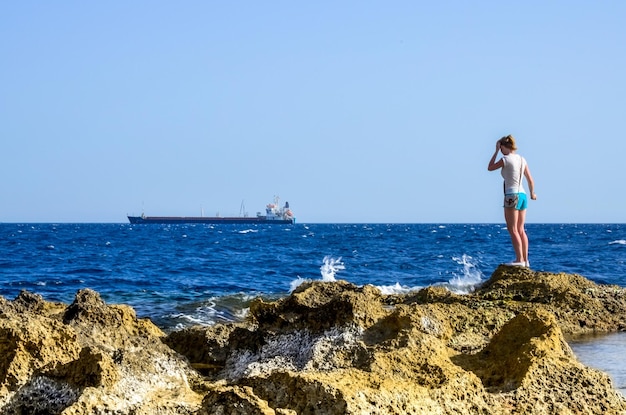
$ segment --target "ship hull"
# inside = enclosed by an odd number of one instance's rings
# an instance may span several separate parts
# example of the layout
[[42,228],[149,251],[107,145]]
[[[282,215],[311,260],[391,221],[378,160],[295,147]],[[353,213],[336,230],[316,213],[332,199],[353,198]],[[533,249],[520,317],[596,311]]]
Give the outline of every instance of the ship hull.
[[161,217],[139,216],[128,216],[128,219],[131,224],[210,224],[291,224],[295,223],[295,219],[270,219],[263,217]]

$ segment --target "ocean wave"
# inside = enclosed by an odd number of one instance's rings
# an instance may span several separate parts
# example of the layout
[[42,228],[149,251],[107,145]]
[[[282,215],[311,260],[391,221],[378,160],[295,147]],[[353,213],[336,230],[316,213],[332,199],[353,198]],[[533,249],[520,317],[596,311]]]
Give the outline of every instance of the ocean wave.
[[[512,254],[508,233],[501,223],[491,224],[300,224],[288,227],[266,226],[135,226],[127,224],[0,224],[0,229],[6,237],[0,241],[1,295],[14,299],[22,289],[32,290],[48,299],[71,303],[77,291],[84,288],[98,290],[106,302],[130,304],[141,315],[152,319],[167,330],[182,322],[207,324],[238,319],[250,304],[246,298],[229,297],[242,292],[254,297],[281,298],[306,281],[327,281],[344,280],[357,286],[372,285],[389,294],[409,292],[436,285],[457,293],[470,293],[488,278],[495,268]],[[574,273],[610,284],[626,285],[626,263],[623,256],[626,243],[626,228],[620,224],[611,225],[609,234],[606,225],[545,225],[529,224],[533,264],[536,269]],[[211,297],[216,305],[208,305]]]
[[420,286],[410,287],[401,285],[397,282],[392,285],[381,285],[375,286],[380,290],[383,295],[391,295],[406,294],[412,292],[418,291],[424,287]]
[[163,316],[173,326],[177,329],[179,329],[193,325],[208,326],[220,323],[231,323],[245,319],[249,312],[249,305],[251,301],[258,297],[250,294],[240,293],[239,294],[211,297],[201,302],[198,302],[184,306],[179,306],[177,312],[167,314]]
[[254,229],[247,229],[245,230],[241,230],[236,233],[242,234],[253,233],[258,233],[258,230]]
[[453,273],[454,277],[448,281],[448,283],[443,285],[451,291],[457,294],[467,294],[474,291],[476,287],[480,285],[485,280],[484,276],[478,267],[478,261],[466,254],[464,254],[460,257],[453,257],[452,259],[458,264],[462,266],[461,274]]
[[335,281],[336,274],[340,271],[345,270],[345,264],[341,261],[341,257],[337,258],[333,258],[329,256],[324,256],[323,263],[320,269],[323,281]]

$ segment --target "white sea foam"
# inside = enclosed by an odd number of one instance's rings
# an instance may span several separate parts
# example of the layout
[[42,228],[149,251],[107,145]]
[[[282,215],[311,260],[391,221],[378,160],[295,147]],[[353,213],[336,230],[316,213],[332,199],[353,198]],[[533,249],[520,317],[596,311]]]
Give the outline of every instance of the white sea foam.
[[243,320],[248,316],[250,309],[251,308],[248,307],[244,308],[237,310],[234,311],[233,314],[238,320]]
[[[330,256],[325,256],[323,260],[323,264],[320,266],[320,270],[322,281],[329,282],[337,281],[335,277],[338,272],[342,270],[345,270],[345,266],[343,262],[341,262],[341,257],[337,258],[334,258]],[[289,292],[291,293],[297,288],[304,283],[312,280],[303,278],[298,275],[298,278],[290,282],[290,288]]]
[[622,245],[626,245],[626,240],[616,240],[611,242],[610,241],[609,245],[616,244]]
[[188,314],[182,313],[171,314],[167,315],[168,318],[175,319],[180,321],[176,326],[177,329],[181,329],[189,325],[211,325],[204,320]]
[[[460,257],[453,257],[452,260],[463,267],[460,274],[453,271],[454,277],[446,283],[435,284],[446,288],[452,292],[458,294],[467,294],[471,292],[484,281],[483,274],[477,267],[477,261],[468,255],[464,254]],[[425,287],[421,286],[410,286],[402,285],[397,282],[393,285],[380,285],[376,287],[385,295],[402,294],[418,291]]]
[[238,231],[239,234],[256,233],[258,232],[258,230],[252,229],[248,229],[244,230]]
[[290,283],[290,286],[289,293],[291,293],[302,284],[310,280],[302,278],[299,275],[298,278]]
[[337,258],[333,258],[329,256],[325,256],[323,260],[323,264],[320,268],[321,275],[323,281],[336,281],[335,276],[340,271],[345,270],[345,266],[343,262],[341,262],[341,257]]
[[453,260],[463,267],[461,275],[453,273],[455,276],[444,285],[451,291],[458,294],[466,294],[472,292],[484,280],[482,272],[477,267],[477,260],[466,254],[464,254],[460,257],[452,257]]
[[[452,292],[458,294],[467,294],[471,292],[484,281],[484,277],[481,271],[477,267],[478,261],[465,253],[460,257],[453,257],[452,260],[463,267],[460,273],[452,272],[454,276],[446,283],[436,284],[443,286]],[[331,282],[336,281],[336,274],[346,269],[341,257],[335,258],[326,255],[320,268],[322,281]],[[405,294],[417,291],[425,287],[418,285],[414,286],[402,285],[398,281],[394,284],[388,285],[376,285],[383,295]],[[291,282],[289,292],[291,293],[302,284],[312,280],[299,277]]]
[[[216,297],[209,298],[201,305],[192,310],[167,315],[166,317],[178,321],[177,328],[193,325],[209,326],[218,323],[228,323],[244,319],[247,315],[249,311],[249,307],[243,307],[244,304],[252,300],[256,296],[248,295],[236,295],[232,296]],[[237,303],[232,306],[231,303]]]
[[422,286],[409,287],[401,285],[397,282],[393,285],[388,285],[376,286],[381,292],[384,295],[402,294],[406,294],[412,292],[417,291],[423,288]]

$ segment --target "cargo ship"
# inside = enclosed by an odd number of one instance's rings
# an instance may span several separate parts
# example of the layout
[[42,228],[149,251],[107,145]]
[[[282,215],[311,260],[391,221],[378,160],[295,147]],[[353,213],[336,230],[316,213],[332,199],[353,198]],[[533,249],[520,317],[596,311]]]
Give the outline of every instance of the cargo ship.
[[246,214],[242,212],[242,216],[225,217],[219,216],[208,217],[204,216],[146,216],[143,214],[140,216],[127,216],[130,224],[233,224],[295,224],[295,217],[289,207],[289,203],[287,201],[283,207],[279,207],[279,199],[276,197],[273,203],[266,204],[265,214],[258,212],[255,217],[250,217]]

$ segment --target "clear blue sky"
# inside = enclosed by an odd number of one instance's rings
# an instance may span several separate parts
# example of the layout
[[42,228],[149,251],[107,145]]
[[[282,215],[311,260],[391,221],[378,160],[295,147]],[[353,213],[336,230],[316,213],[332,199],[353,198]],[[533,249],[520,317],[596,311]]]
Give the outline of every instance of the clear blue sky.
[[1,147],[0,222],[126,222],[126,214],[169,215],[238,214],[242,200],[252,215],[277,195],[289,202],[299,222],[502,222],[501,174],[486,169],[498,138],[513,133],[534,175],[538,200],[530,203],[527,222],[626,222],[626,173],[621,156],[625,153],[624,123],[626,112],[626,7],[625,1],[482,1],[327,1],[305,2],[283,1],[156,1],[4,1],[0,6],[0,133]]

